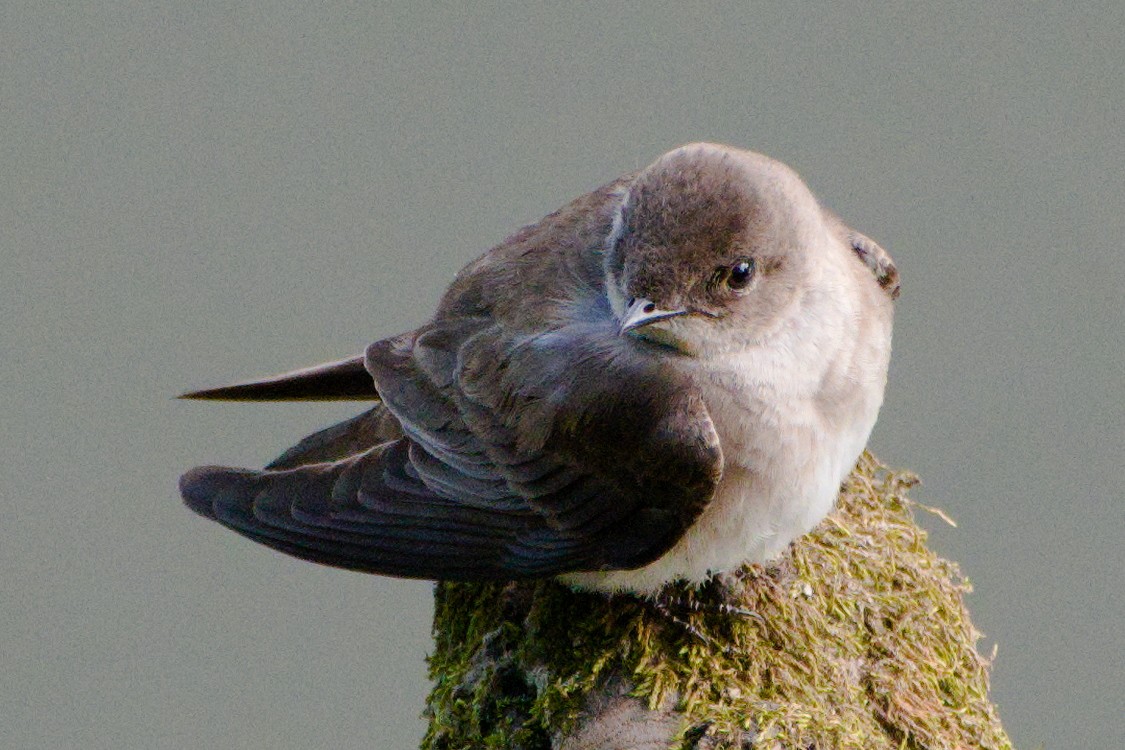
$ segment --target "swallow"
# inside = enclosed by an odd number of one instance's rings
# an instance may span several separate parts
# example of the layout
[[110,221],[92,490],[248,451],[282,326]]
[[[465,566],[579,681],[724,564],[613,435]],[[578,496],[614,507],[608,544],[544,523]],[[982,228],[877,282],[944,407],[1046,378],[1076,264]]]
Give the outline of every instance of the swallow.
[[456,274],[431,320],[413,331],[372,343],[362,355],[260,380],[183,394],[188,399],[251,400],[367,400],[366,412],[309,436],[261,470],[208,466],[192,469],[179,480],[182,497],[192,510],[266,546],[306,560],[358,571],[419,579],[471,581],[556,577],[575,588],[653,594],[671,581],[701,582],[746,563],[770,560],[826,516],[873,429],[884,396],[899,275],[887,251],[825,210],[793,169],[760,153],[701,142],[674,149],[640,172],[622,176],[510,236]]

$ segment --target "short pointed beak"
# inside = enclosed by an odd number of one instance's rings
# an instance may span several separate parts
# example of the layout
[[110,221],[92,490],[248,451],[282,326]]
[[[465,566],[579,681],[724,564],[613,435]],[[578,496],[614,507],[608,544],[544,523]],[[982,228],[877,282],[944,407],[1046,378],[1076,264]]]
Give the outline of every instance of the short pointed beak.
[[686,314],[688,311],[684,309],[674,310],[659,309],[651,300],[643,298],[636,298],[631,300],[627,309],[624,314],[620,324],[620,334],[624,334],[637,328],[645,326],[660,320]]

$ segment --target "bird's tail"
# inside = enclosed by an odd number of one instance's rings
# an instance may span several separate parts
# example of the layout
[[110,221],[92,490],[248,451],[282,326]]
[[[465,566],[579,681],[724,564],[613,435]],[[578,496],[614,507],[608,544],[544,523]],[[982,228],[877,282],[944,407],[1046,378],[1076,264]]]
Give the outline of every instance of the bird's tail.
[[205,400],[261,401],[356,400],[375,400],[379,398],[372,377],[365,368],[363,355],[326,363],[265,378],[242,382],[230,385],[184,393],[179,398]]

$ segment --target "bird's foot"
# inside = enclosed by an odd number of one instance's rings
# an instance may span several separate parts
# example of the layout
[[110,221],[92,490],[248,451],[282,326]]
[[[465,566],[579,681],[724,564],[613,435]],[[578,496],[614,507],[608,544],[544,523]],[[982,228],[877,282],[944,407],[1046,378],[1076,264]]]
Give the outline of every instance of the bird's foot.
[[737,573],[717,575],[697,588],[678,586],[667,587],[653,598],[646,600],[650,607],[666,620],[709,646],[721,649],[725,653],[731,653],[731,646],[724,644],[702,630],[693,620],[692,615],[715,616],[723,618],[750,618],[764,623],[764,617],[741,604],[742,599],[738,594],[741,588],[741,576]]

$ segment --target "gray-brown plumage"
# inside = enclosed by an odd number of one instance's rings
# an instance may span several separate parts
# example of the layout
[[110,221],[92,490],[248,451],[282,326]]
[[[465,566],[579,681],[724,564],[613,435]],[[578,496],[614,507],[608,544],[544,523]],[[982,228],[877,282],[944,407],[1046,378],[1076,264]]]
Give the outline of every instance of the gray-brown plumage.
[[397,576],[455,580],[511,579],[562,574],[572,585],[648,592],[675,578],[697,580],[746,561],[770,558],[827,514],[839,484],[862,450],[881,403],[890,348],[891,300],[898,288],[894,266],[882,248],[825,213],[791,169],[757,154],[708,143],[671,151],[643,172],[608,184],[519,232],[458,273],[430,322],[414,331],[370,345],[362,361],[352,359],[263,381],[189,394],[193,398],[369,398],[377,402],[369,412],[308,437],[262,471],[209,467],[194,468],[181,479],[181,492],[192,509],[270,547],[320,563]]

